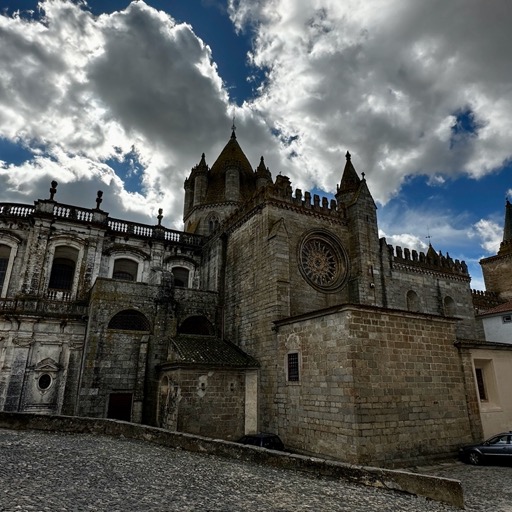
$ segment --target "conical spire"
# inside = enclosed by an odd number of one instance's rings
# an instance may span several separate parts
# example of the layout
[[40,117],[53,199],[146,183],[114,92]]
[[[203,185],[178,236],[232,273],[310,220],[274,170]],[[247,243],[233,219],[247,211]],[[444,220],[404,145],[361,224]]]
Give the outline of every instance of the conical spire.
[[206,165],[205,155],[203,152],[199,163],[195,166],[192,168],[190,178],[194,178],[198,175],[205,175],[208,171],[209,169],[207,163]]
[[209,182],[205,202],[207,204],[220,203],[226,201],[226,172],[231,172],[236,171],[238,175],[239,190],[240,200],[245,200],[251,197],[256,190],[255,176],[252,167],[237,140],[235,132],[235,128],[233,125],[231,137],[210,169],[208,175]]
[[261,156],[260,162],[255,172],[257,188],[264,187],[272,182],[272,177],[269,169],[266,167],[263,156]]
[[355,170],[351,161],[351,155],[347,150],[346,157],[346,162],[338,192],[348,192],[357,190],[361,181]]
[[429,246],[426,254],[427,260],[428,260],[432,263],[438,263],[440,260],[440,256],[435,250],[430,242],[429,241]]
[[256,175],[259,177],[264,177],[266,178],[271,176],[269,169],[265,166],[264,158],[265,157],[261,156],[260,162],[256,170]]
[[505,214],[505,218],[503,238],[503,242],[507,242],[512,241],[512,205],[507,198],[506,203]]

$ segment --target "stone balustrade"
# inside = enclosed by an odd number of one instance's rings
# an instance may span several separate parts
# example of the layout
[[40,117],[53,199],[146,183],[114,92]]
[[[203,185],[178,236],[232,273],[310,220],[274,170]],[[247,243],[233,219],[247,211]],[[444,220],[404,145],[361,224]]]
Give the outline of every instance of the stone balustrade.
[[107,213],[97,210],[83,208],[52,202],[53,206],[50,211],[46,207],[49,201],[38,201],[35,206],[11,203],[0,203],[0,219],[21,218],[26,218],[34,216],[41,212],[49,212],[55,219],[85,224],[93,224],[104,227],[108,233],[148,239],[154,239],[192,246],[201,246],[204,240],[202,236],[169,229],[159,225],[155,226],[118,219],[108,217]]

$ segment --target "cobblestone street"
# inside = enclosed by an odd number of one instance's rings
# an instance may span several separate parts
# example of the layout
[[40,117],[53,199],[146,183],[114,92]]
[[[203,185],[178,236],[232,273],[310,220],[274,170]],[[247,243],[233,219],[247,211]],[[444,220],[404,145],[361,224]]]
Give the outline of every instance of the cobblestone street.
[[[227,511],[341,511],[362,512],[372,511],[445,512],[459,510],[442,504],[390,491],[360,486],[299,473],[175,450],[137,441],[98,436],[11,430],[0,429],[0,511],[79,511]],[[510,491],[511,467],[472,467],[459,464],[451,464],[428,469],[428,473],[462,480],[465,488],[467,509],[473,511],[512,512],[512,495]]]
[[472,466],[456,461],[452,463],[442,464],[428,468],[419,468],[419,472],[436,476],[460,480],[463,486],[466,506],[466,511],[512,512],[512,464],[496,466]]

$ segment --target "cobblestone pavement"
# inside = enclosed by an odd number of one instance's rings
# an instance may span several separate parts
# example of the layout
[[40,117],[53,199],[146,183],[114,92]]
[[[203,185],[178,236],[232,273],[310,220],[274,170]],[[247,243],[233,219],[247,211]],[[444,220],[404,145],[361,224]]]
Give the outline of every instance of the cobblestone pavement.
[[[0,511],[102,512],[163,511],[326,511],[454,512],[458,509],[421,498],[385,490],[359,486],[300,473],[166,448],[133,440],[87,435],[4,430],[0,428]],[[510,468],[453,466],[430,468],[431,473],[464,480],[469,499],[467,510],[502,512],[511,511],[512,499],[510,492]],[[508,494],[502,494],[503,487],[507,487]]]
[[466,511],[477,512],[512,512],[512,464],[493,466],[472,466],[456,461],[429,467],[413,468],[416,472],[454,479],[461,481],[464,492]]

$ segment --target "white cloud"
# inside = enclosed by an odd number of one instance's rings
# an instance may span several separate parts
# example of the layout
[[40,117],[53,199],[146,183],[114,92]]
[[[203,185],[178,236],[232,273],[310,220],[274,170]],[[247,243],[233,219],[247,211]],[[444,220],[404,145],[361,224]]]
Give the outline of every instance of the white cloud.
[[493,221],[485,219],[480,219],[473,227],[474,231],[474,235],[480,239],[479,241],[480,245],[488,254],[495,254],[499,251],[500,244],[503,239],[503,228]]
[[384,231],[380,231],[379,234],[382,237],[386,237],[386,242],[394,247],[398,247],[407,248],[411,250],[415,250],[419,252],[426,252],[428,249],[428,244],[427,244],[417,236],[409,233],[403,233],[399,234],[387,235]]
[[[382,205],[397,192],[406,175],[428,173],[431,185],[442,186],[445,179],[461,171],[480,177],[511,157],[508,136],[512,127],[512,68],[507,64],[512,10],[505,0],[491,0],[483,10],[478,1],[426,2],[331,0],[229,0],[232,22],[255,37],[251,61],[268,72],[257,98],[238,107],[232,105],[209,49],[187,24],[178,24],[167,14],[152,8],[142,1],[132,2],[126,9],[97,17],[69,0],[47,0],[41,3],[45,16],[42,20],[0,16],[0,136],[34,149],[34,158],[16,166],[0,166],[0,200],[30,201],[45,194],[51,178],[60,182],[58,200],[82,204],[82,195],[65,192],[91,188],[89,203],[94,202],[96,188],[106,188],[103,205],[114,216],[152,216],[162,206],[168,226],[180,227],[184,179],[203,151],[210,166],[228,138],[232,115],[235,111],[239,140],[254,167],[262,154],[275,177],[279,172],[291,176],[293,186],[306,191],[315,186],[332,192],[340,179],[347,148],[358,171],[364,171],[373,195]],[[448,215],[429,226],[434,246],[461,248],[469,232]],[[413,233],[422,241],[424,218],[410,210],[407,226],[402,215],[384,215],[381,226],[391,236]],[[452,139],[456,113],[471,109],[479,134]],[[107,163],[134,155],[142,167],[137,177],[118,175]],[[130,182],[134,178],[141,189],[136,192]]]
[[[44,195],[52,178],[59,182],[59,200],[80,189],[79,183],[86,188],[106,187],[103,206],[110,205],[112,216],[154,216],[159,207],[163,207],[168,226],[179,228],[181,223],[184,178],[205,152],[210,166],[229,137],[233,110],[208,46],[197,37],[189,25],[176,23],[168,14],[154,9],[142,1],[133,2],[125,10],[96,17],[75,3],[63,0],[47,0],[41,3],[45,15],[42,20],[0,15],[0,137],[31,148],[35,156],[22,164],[0,166],[0,200],[31,200]],[[237,123],[244,138],[253,142],[248,154],[256,167],[262,153],[279,158],[277,149],[265,152],[272,139],[268,127],[247,107],[238,109]],[[110,160],[121,161],[134,154],[143,169],[137,177],[140,190],[133,194],[127,181],[134,176],[117,175],[107,164]],[[84,200],[79,192],[74,198],[78,205]],[[95,191],[89,201],[94,204]]]
[[[268,70],[266,85],[251,106],[282,131],[284,138],[298,136],[293,147],[298,165],[289,169],[294,181],[317,184],[327,190],[332,190],[339,176],[340,156],[347,148],[351,151],[356,168],[365,172],[375,198],[383,204],[397,191],[406,175],[429,174],[435,182],[443,175],[453,175],[462,172],[478,178],[502,165],[512,155],[508,135],[512,128],[512,69],[508,64],[508,48],[512,43],[512,7],[507,0],[490,0],[483,9],[481,2],[463,0],[423,2],[404,2],[400,0],[337,1],[333,0],[229,0],[231,18],[240,30],[254,30],[256,35],[252,63]],[[471,112],[479,130],[477,134],[453,136],[452,129],[456,122],[456,113]]]

